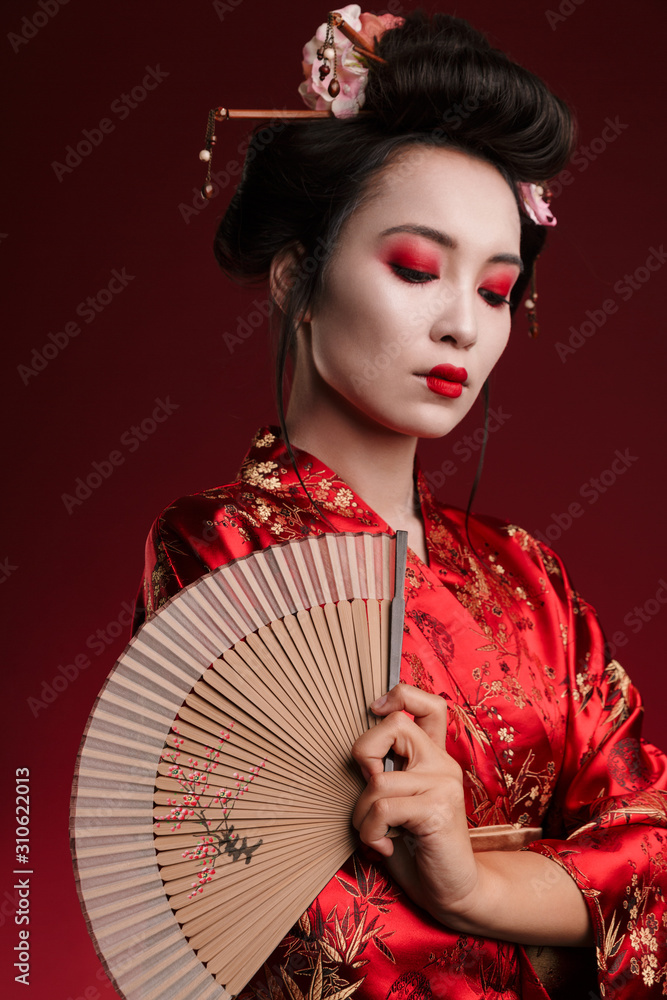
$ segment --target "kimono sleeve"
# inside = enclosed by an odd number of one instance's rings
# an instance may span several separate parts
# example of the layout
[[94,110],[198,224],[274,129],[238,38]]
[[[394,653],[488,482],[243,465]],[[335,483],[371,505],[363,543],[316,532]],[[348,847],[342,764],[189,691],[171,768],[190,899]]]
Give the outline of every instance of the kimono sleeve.
[[[589,908],[594,926],[601,996],[619,999],[667,994],[667,829],[667,757],[640,737],[643,709],[640,697],[620,663],[606,656],[604,638],[593,609],[572,590],[562,563],[547,549],[543,549],[547,571],[558,603],[567,669],[563,698],[568,700],[566,755],[545,824],[546,839],[535,842],[528,849],[543,854],[563,866],[579,886]],[[548,886],[543,886],[544,898],[548,906]]]
[[168,600],[187,585],[207,572],[210,568],[199,554],[188,533],[174,524],[164,511],[154,522],[147,537],[145,548],[144,574],[136,599],[133,626],[133,633]]

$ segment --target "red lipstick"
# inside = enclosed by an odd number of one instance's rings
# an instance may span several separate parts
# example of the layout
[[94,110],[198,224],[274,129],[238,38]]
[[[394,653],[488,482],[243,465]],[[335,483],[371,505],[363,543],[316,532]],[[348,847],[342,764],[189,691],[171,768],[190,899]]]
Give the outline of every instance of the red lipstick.
[[426,377],[426,384],[429,389],[437,394],[451,398],[457,398],[462,394],[463,384],[468,377],[466,369],[448,364],[442,364],[434,367]]

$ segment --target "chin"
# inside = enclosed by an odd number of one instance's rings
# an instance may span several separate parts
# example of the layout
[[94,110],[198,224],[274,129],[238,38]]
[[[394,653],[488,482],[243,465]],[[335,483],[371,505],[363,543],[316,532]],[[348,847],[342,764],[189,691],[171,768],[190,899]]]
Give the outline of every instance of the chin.
[[403,432],[419,438],[436,439],[444,437],[453,432],[461,423],[472,409],[476,397],[464,402],[460,399],[434,404],[428,404],[420,413],[416,414],[414,420],[403,421]]
[[380,419],[378,422],[383,424],[387,429],[407,437],[431,439],[438,439],[446,436],[456,429],[468,412],[469,408],[462,412],[447,414],[440,414],[417,417],[413,420],[388,421]]

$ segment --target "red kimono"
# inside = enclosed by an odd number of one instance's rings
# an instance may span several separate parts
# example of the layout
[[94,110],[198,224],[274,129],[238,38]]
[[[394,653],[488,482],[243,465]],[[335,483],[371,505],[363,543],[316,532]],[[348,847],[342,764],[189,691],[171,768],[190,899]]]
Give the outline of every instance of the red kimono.
[[[428,566],[409,550],[405,591],[406,607],[401,679],[448,699],[449,751],[463,768],[469,826],[512,823],[543,828],[544,838],[529,846],[566,868],[582,891],[593,919],[601,997],[623,999],[667,994],[667,932],[665,828],[667,824],[667,757],[641,740],[641,700],[620,664],[605,657],[604,640],[593,609],[573,590],[559,558],[522,529],[487,517],[470,517],[468,542],[462,512],[435,501],[416,460],[415,471],[428,545]],[[296,1000],[457,997],[547,997],[521,946],[452,932],[410,901],[386,873],[359,850],[331,880],[240,996]],[[135,628],[177,591],[211,569],[250,552],[309,534],[331,530],[303,492],[276,427],[259,430],[235,483],[179,499],[155,521],[147,543],[145,580],[137,604]],[[334,472],[310,454],[295,450],[303,482],[337,531],[393,531]],[[549,879],[533,887],[549,907]]]

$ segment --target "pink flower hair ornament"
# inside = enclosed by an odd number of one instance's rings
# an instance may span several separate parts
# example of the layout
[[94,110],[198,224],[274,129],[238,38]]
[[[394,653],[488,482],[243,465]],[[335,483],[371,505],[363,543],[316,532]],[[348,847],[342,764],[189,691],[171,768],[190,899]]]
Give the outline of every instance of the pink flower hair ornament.
[[537,225],[555,226],[557,221],[550,209],[550,192],[544,185],[525,182],[521,182],[518,186],[526,213]]
[[[299,93],[307,106],[313,110],[330,112],[336,117],[348,117],[356,115],[364,104],[365,92],[369,69],[368,60],[374,58],[374,43],[385,31],[402,25],[405,19],[388,14],[378,15],[362,12],[359,5],[351,4],[330,13],[329,20],[319,26],[314,37],[304,46],[302,66],[305,78],[299,87]],[[348,31],[344,34],[337,26],[342,20]]]

